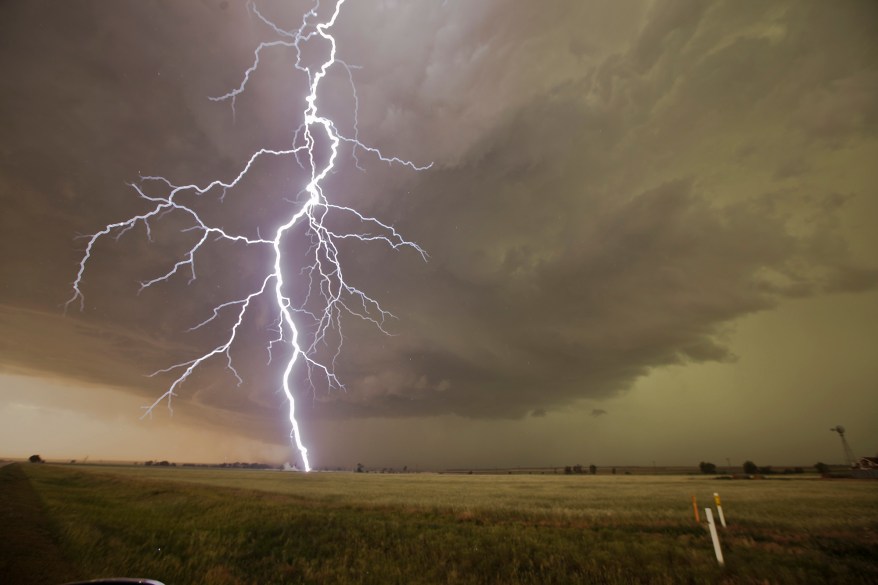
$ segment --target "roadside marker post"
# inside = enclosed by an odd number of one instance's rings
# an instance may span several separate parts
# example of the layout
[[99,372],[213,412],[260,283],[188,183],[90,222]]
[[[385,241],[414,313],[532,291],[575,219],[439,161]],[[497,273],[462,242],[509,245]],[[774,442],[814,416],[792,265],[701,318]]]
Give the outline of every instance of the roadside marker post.
[[699,511],[697,505],[696,496],[692,494],[692,505],[694,513],[695,520],[697,524],[700,524],[700,518]]
[[716,556],[719,565],[724,567],[724,561],[713,516],[711,508],[705,508],[705,511],[710,532],[713,543]]
[[726,528],[727,526],[724,516],[720,498],[719,494],[715,492],[714,494],[714,498],[720,522],[723,528]]

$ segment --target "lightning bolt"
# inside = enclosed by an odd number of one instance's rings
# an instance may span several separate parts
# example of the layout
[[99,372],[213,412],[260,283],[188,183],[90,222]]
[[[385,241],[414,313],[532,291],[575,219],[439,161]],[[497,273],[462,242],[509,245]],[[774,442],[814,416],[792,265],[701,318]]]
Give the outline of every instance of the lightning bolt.
[[[341,144],[347,144],[358,169],[357,150],[391,164],[400,164],[419,171],[431,168],[382,154],[379,150],[360,141],[357,114],[359,103],[350,66],[336,56],[336,38],[329,32],[335,24],[345,0],[336,0],[330,17],[320,22],[320,0],[304,14],[297,30],[282,30],[250,4],[253,14],[276,33],[281,39],[260,43],[254,52],[254,59],[237,88],[210,100],[230,103],[234,117],[237,97],[244,93],[252,74],[258,69],[262,52],[276,48],[292,48],[296,55],[295,68],[307,75],[309,92],[305,97],[301,123],[289,148],[279,149],[262,148],[253,153],[236,176],[227,181],[217,179],[205,185],[178,185],[160,176],[144,176],[130,185],[151,207],[148,211],[108,225],[96,233],[86,236],[87,243],[65,309],[76,302],[83,311],[85,298],[82,289],[86,268],[98,241],[108,236],[117,239],[141,224],[152,242],[152,225],[171,214],[187,218],[190,225],[183,231],[197,234],[194,244],[163,274],[139,283],[141,291],[188,272],[189,284],[196,279],[196,257],[212,241],[224,241],[248,248],[260,248],[273,256],[272,268],[244,295],[215,306],[207,317],[187,331],[195,331],[224,316],[234,322],[218,344],[198,357],[149,374],[177,374],[164,393],[144,409],[145,418],[164,402],[173,414],[172,401],[183,383],[200,367],[213,358],[223,359],[240,386],[243,381],[232,360],[232,350],[249,310],[261,296],[271,299],[276,309],[276,337],[269,342],[269,357],[275,343],[287,343],[291,352],[280,381],[289,406],[290,440],[301,456],[305,471],[311,471],[308,451],[302,439],[295,408],[296,404],[291,378],[297,363],[303,363],[313,389],[315,373],[322,377],[329,388],[344,389],[333,368],[342,348],[341,315],[348,314],[370,322],[385,334],[384,322],[393,315],[383,309],[379,303],[345,279],[338,246],[341,240],[380,241],[395,249],[412,248],[426,260],[425,250],[402,237],[392,226],[362,214],[353,208],[330,203],[321,184],[335,168]],[[258,159],[265,157],[290,157],[307,172],[308,179],[287,219],[273,229],[273,237],[263,237],[258,227],[255,236],[234,232],[204,220],[192,204],[187,203],[186,196],[198,198],[219,192],[219,202],[243,180]],[[318,105],[318,89],[331,67],[344,67],[351,82],[354,101],[354,136],[344,136],[331,119],[322,115]],[[303,227],[311,240],[305,255],[308,259],[297,275],[285,259],[283,243],[296,227]],[[327,59],[315,65],[304,62],[302,44],[318,37],[329,44]],[[347,216],[365,227],[361,232],[341,232],[328,229],[326,221],[329,216]],[[297,305],[285,290],[296,277],[308,287],[306,297]],[[334,344],[330,359],[318,358],[318,348]],[[329,155],[319,156],[318,145],[325,144]]]

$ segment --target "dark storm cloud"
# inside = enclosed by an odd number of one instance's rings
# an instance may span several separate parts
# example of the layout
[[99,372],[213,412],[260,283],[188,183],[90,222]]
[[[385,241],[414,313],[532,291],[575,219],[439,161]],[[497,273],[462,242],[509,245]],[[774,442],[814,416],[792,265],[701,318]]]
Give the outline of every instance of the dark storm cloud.
[[[519,416],[536,407],[556,407],[580,397],[600,398],[624,388],[649,368],[673,363],[732,360],[719,337],[723,324],[737,317],[773,306],[779,297],[815,293],[820,287],[839,286],[843,280],[841,268],[824,264],[807,242],[787,234],[782,220],[762,214],[762,208],[745,204],[718,210],[699,197],[690,181],[677,181],[646,191],[623,203],[606,202],[606,208],[551,222],[553,234],[540,232],[540,223],[515,229],[514,210],[507,204],[504,214],[511,222],[497,233],[483,235],[480,221],[498,228],[461,197],[461,216],[472,222],[459,236],[465,250],[445,251],[438,240],[432,248],[437,258],[456,257],[454,266],[437,268],[433,278],[446,281],[441,289],[415,291],[394,303],[406,307],[404,321],[416,320],[416,325],[399,324],[406,332],[395,359],[387,360],[385,369],[376,369],[373,359],[361,366],[369,372],[362,380],[381,380],[368,392],[343,395],[338,399],[371,414],[448,412],[479,416]],[[432,332],[416,350],[404,347],[418,329]],[[823,278],[812,277],[802,266],[829,271]],[[445,384],[440,391],[430,385]],[[415,386],[426,375],[426,384]]]
[[[737,318],[771,308],[784,298],[875,288],[876,271],[851,259],[838,217],[850,196],[811,187],[825,153],[876,134],[876,47],[868,26],[875,9],[867,3],[794,2],[762,4],[680,2],[454,3],[346,3],[338,25],[339,55],[355,67],[362,139],[394,153],[437,164],[419,174],[364,159],[365,174],[349,166],[329,181],[334,195],[396,226],[430,253],[427,264],[411,251],[391,252],[374,245],[344,246],[350,278],[397,315],[390,338],[349,319],[338,371],[348,390],[327,394],[320,386],[302,406],[308,416],[414,416],[453,413],[470,417],[539,417],[582,398],[602,399],[623,391],[650,369],[670,364],[734,360],[723,340],[727,326]],[[2,292],[5,368],[121,387],[150,398],[168,381],[143,375],[210,349],[213,331],[184,332],[258,276],[266,258],[219,247],[198,258],[198,280],[187,286],[185,277],[137,295],[137,282],[161,273],[182,249],[180,238],[167,243],[174,217],[150,244],[141,229],[101,245],[86,280],[86,311],[60,318],[82,245],[71,238],[136,213],[139,203],[123,182],[159,172],[186,183],[231,176],[255,147],[286,145],[296,121],[289,104],[302,82],[289,74],[289,54],[269,55],[233,120],[229,107],[205,100],[236,86],[256,44],[271,32],[237,4],[176,5],[12,2],[2,5],[0,182],[4,203]],[[242,430],[278,440],[278,352],[269,367],[264,328],[274,318],[267,303],[258,310],[232,357],[246,380],[241,386],[217,362],[183,387],[179,400],[200,406],[213,422],[241,412]],[[259,179],[227,198],[215,216],[246,231],[277,215],[299,188],[300,176],[267,162]],[[347,74],[339,70],[324,98],[345,131],[353,131]],[[298,22],[299,7],[268,3],[263,10],[289,27]],[[725,176],[752,177],[747,191],[717,198]]]

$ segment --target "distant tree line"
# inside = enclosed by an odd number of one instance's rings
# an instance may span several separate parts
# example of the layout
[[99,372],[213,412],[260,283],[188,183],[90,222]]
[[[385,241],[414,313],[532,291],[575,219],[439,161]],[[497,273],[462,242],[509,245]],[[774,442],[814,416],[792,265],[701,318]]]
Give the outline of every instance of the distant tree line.
[[282,466],[272,465],[264,463],[254,463],[236,462],[234,463],[224,463],[217,465],[217,467],[224,468],[231,468],[254,469],[273,469],[282,468]]
[[[284,467],[263,463],[257,463],[235,462],[233,463],[209,464],[185,463],[181,464],[184,467],[224,468],[245,469],[281,469]],[[176,467],[177,463],[171,462],[164,460],[159,461],[149,460],[143,463],[144,466]]]
[[[573,466],[565,466],[564,471],[565,474],[585,474],[586,472],[582,465],[575,465]],[[592,475],[597,475],[597,468],[594,464],[588,466],[588,473]]]
[[783,474],[799,474],[804,473],[804,469],[801,467],[786,468],[781,471],[776,470],[771,466],[759,466],[752,461],[749,460],[744,462],[743,467],[744,473],[748,475],[760,475]]
[[[743,463],[742,467],[744,474],[748,475],[795,474],[799,474],[804,473],[804,469],[798,466],[790,468],[785,468],[781,471],[776,470],[771,466],[760,466],[749,460]],[[705,474],[714,474],[718,473],[718,468],[714,463],[702,461],[699,464],[700,471]],[[828,472],[829,466],[822,463],[815,464],[815,469],[822,474]]]
[[717,466],[713,463],[703,461],[699,463],[699,468],[702,473],[707,474],[717,474]]

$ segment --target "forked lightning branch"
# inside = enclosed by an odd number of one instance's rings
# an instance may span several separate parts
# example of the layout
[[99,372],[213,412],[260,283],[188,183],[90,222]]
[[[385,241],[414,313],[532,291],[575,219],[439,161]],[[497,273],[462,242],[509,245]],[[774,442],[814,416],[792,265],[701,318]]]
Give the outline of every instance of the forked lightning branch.
[[[352,81],[351,68],[336,56],[336,40],[330,32],[339,16],[344,0],[336,0],[330,15],[321,17],[319,0],[303,16],[297,30],[283,30],[250,5],[253,14],[280,38],[259,44],[238,88],[211,100],[229,102],[234,113],[237,98],[245,92],[265,50],[292,50],[296,56],[294,67],[308,78],[308,93],[304,95],[301,122],[288,149],[261,148],[252,154],[236,176],[203,184],[178,185],[163,177],[147,176],[131,186],[149,205],[149,210],[109,225],[89,236],[67,306],[77,303],[84,308],[83,281],[96,243],[104,237],[120,238],[138,226],[151,238],[152,227],[172,214],[186,218],[189,235],[196,234],[192,245],[179,257],[169,260],[166,272],[140,282],[141,290],[179,278],[198,279],[197,258],[209,244],[219,239],[238,246],[261,248],[273,260],[263,276],[244,294],[212,307],[190,331],[218,321],[231,323],[213,347],[199,356],[153,373],[176,376],[161,396],[145,408],[144,417],[164,402],[170,410],[182,384],[200,367],[210,360],[222,360],[240,385],[244,380],[235,368],[234,349],[250,309],[263,297],[270,299],[276,310],[277,335],[268,348],[279,342],[289,346],[289,355],[278,382],[288,402],[291,441],[300,454],[305,470],[311,470],[308,452],[301,436],[295,408],[294,369],[298,366],[307,370],[305,378],[313,382],[316,374],[330,388],[343,388],[343,382],[336,377],[334,363],[342,348],[341,317],[345,314],[367,320],[384,332],[384,320],[391,316],[377,301],[346,280],[338,246],[342,240],[380,241],[393,248],[409,247],[426,259],[426,254],[418,245],[403,238],[393,227],[350,207],[334,204],[324,189],[324,179],[334,169],[343,144],[349,146],[354,160],[358,149],[385,162],[403,165],[423,171],[432,165],[420,166],[396,157],[388,157],[358,139],[356,117],[357,95],[351,84],[355,106],[353,137],[342,134],[332,119],[322,114],[318,101],[319,86],[332,68],[342,68]],[[234,190],[261,157],[283,157],[305,169],[301,194],[281,223],[263,226],[254,234],[240,233],[206,220],[185,197],[214,195],[218,205],[224,196],[235,196]],[[308,248],[296,251],[307,258],[304,267],[285,258],[293,230],[308,232]],[[343,214],[364,228],[356,233],[334,231],[327,227],[327,218]],[[308,63],[303,54],[304,45],[313,39],[327,48],[325,60]],[[296,302],[288,290],[296,279],[309,290],[305,300]],[[328,359],[319,357],[317,349],[329,343],[335,344]]]

